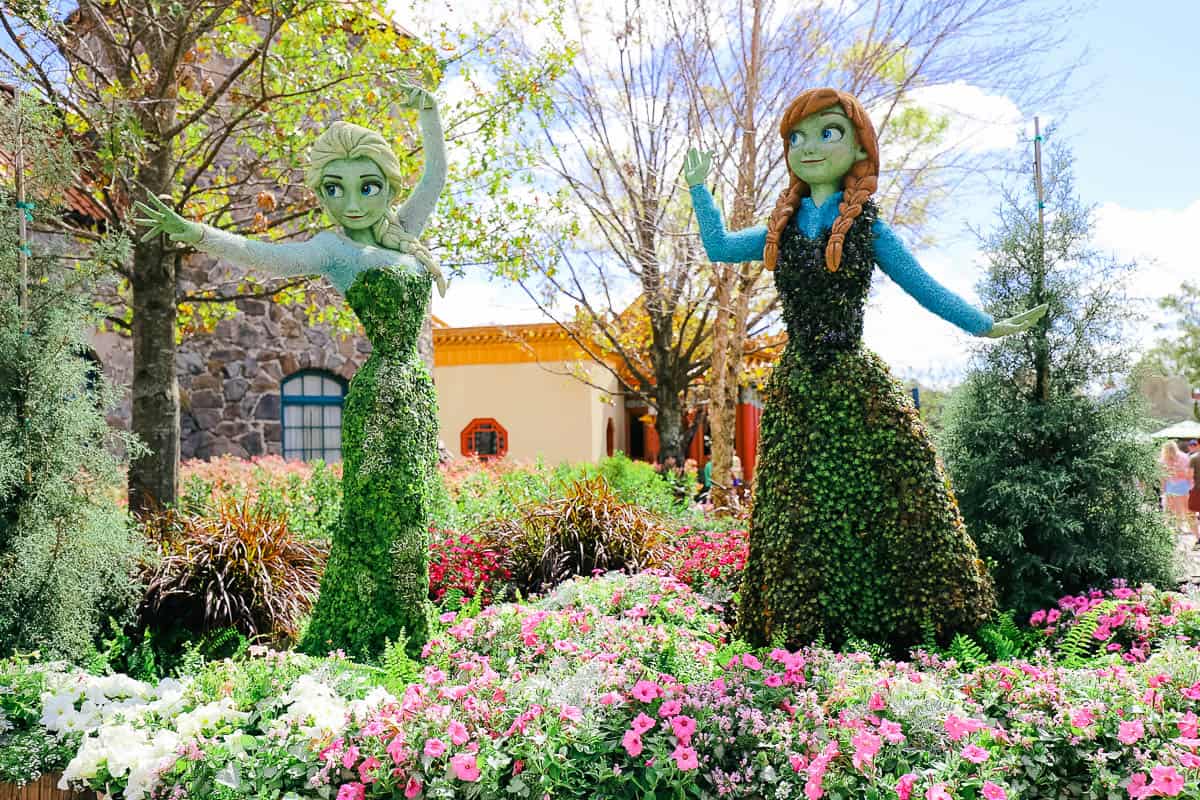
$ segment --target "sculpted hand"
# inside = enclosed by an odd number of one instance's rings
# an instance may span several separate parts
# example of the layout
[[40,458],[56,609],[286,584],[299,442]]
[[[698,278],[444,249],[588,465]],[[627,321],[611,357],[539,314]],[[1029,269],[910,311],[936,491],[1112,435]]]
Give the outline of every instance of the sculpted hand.
[[432,94],[426,90],[418,86],[412,85],[405,85],[405,100],[401,102],[404,107],[419,110],[429,110],[436,108],[436,101]]
[[150,228],[141,238],[142,241],[147,241],[161,234],[166,234],[172,241],[193,244],[199,243],[203,237],[203,230],[200,225],[186,220],[166,205],[157,197],[149,195],[150,204],[139,202],[135,203],[137,212],[144,215],[134,220],[138,225]]
[[683,170],[683,176],[689,188],[704,183],[710,170],[713,158],[711,153],[702,152],[692,147],[686,155]]
[[400,237],[401,251],[413,256],[425,267],[435,280],[440,296],[445,297],[447,282],[443,273],[430,252],[416,237],[404,232]]
[[992,327],[984,336],[990,338],[999,338],[1014,334],[1023,332],[1033,326],[1046,314],[1047,304],[1042,304],[1005,320],[995,322]]

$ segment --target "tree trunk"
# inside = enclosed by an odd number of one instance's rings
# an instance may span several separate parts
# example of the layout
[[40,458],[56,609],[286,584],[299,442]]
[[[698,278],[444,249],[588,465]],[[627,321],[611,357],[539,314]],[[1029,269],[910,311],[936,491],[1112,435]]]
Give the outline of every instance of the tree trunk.
[[[714,325],[712,362],[709,374],[712,387],[709,414],[709,421],[712,446],[712,484],[710,500],[717,514],[726,515],[733,510],[728,498],[732,485],[732,460],[735,450],[738,391],[747,330],[749,293],[757,276],[753,264],[715,265],[717,309]],[[757,180],[756,106],[759,92],[758,84],[762,63],[762,0],[754,0],[748,61],[746,65],[744,106],[741,122],[742,135],[738,166],[736,192],[729,221],[731,231],[746,227],[752,223],[753,207],[752,202],[753,188]]]
[[174,257],[164,253],[161,239],[139,244],[135,247],[132,282],[132,338],[133,352],[132,405],[132,431],[149,450],[131,462],[128,480],[128,500],[130,512],[152,511],[174,503],[178,495],[179,472],[179,433],[180,411],[175,359],[176,351],[176,282]]
[[665,462],[666,458],[670,456],[674,457],[677,465],[681,467],[685,459],[688,442],[684,440],[686,432],[681,393],[668,390],[658,391],[656,398],[657,414],[655,422],[656,432],[659,438],[660,447],[659,454],[660,460]]

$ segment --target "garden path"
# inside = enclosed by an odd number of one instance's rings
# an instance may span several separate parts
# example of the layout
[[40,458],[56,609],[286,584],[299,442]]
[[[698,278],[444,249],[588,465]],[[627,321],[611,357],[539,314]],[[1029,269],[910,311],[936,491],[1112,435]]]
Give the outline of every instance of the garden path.
[[1200,586],[1200,548],[1194,548],[1195,538],[1189,533],[1181,533],[1177,535],[1176,544],[1177,557],[1186,567],[1184,574],[1184,582]]

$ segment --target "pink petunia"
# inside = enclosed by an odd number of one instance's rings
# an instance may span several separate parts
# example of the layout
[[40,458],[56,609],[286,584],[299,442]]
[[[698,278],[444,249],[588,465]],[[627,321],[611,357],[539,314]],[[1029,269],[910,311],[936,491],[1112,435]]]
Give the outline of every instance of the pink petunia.
[[632,757],[637,757],[643,750],[643,744],[640,735],[632,729],[625,732],[622,738],[622,745],[627,752]]
[[634,733],[640,735],[653,729],[656,724],[654,719],[643,713],[639,713],[631,722],[631,727]]
[[900,800],[909,800],[911,796],[917,777],[914,773],[907,773],[900,777],[896,786],[896,791]]
[[1095,720],[1093,712],[1088,708],[1082,708],[1072,711],[1070,719],[1072,725],[1077,728],[1084,729],[1090,726]]
[[881,711],[887,709],[887,704],[882,695],[878,692],[874,692],[869,699],[868,706],[869,709],[875,711]]
[[926,800],[953,800],[952,796],[949,792],[946,783],[938,783],[933,785],[926,791],[925,796]]
[[1162,796],[1173,797],[1178,795],[1184,788],[1185,780],[1174,767],[1164,766],[1154,766],[1151,771],[1152,781],[1150,788]]
[[456,745],[462,745],[467,743],[470,739],[470,735],[466,727],[461,722],[454,720],[449,723],[448,732],[452,743]]
[[1134,800],[1150,796],[1154,791],[1148,784],[1149,779],[1145,773],[1136,773],[1131,776],[1127,786],[1127,791],[1130,797]]
[[472,782],[477,781],[480,777],[480,770],[478,766],[478,760],[476,755],[468,753],[455,756],[450,759],[451,767],[456,777],[460,780],[468,782]]
[[442,756],[446,751],[446,746],[444,742],[437,738],[429,738],[425,743],[423,751],[425,755],[435,758]]
[[358,767],[358,772],[362,783],[367,784],[373,783],[377,779],[375,773],[381,763],[376,757],[368,755],[361,763]]
[[648,703],[661,696],[661,688],[654,682],[643,680],[638,680],[634,686],[632,692],[634,698],[642,702]]
[[982,795],[985,800],[1007,800],[1007,794],[1004,788],[991,781],[985,781],[982,787]]
[[675,761],[677,768],[683,771],[697,769],[699,765],[697,753],[693,748],[680,744],[675,749],[672,754],[672,757]]
[[565,705],[561,708],[559,717],[560,721],[579,722],[582,720],[582,710],[578,707],[569,705]]
[[944,723],[944,728],[951,740],[956,741],[971,733],[981,730],[984,726],[982,722],[968,718],[961,718],[952,713],[948,715]]
[[404,793],[405,798],[411,800],[421,793],[423,786],[420,780],[414,776],[410,777],[405,786]]
[[1117,737],[1122,744],[1130,745],[1134,744],[1142,738],[1144,734],[1144,726],[1142,720],[1134,720],[1120,723]]
[[343,753],[341,761],[344,768],[348,769],[352,769],[359,758],[360,752],[357,746],[352,745]]
[[686,745],[690,743],[691,738],[694,734],[697,728],[697,722],[692,718],[685,715],[678,715],[671,719],[671,726],[673,734],[679,739],[681,743]]
[[660,707],[658,713],[661,718],[669,718],[681,713],[682,709],[682,703],[677,700],[666,700]]
[[902,726],[898,723],[894,721],[886,719],[881,719],[879,725],[879,732],[882,737],[889,742],[895,744],[903,742],[906,738],[902,731]]
[[1194,712],[1190,710],[1177,722],[1178,729],[1181,736],[1188,738],[1200,738],[1200,720]]
[[758,671],[762,669],[762,665],[758,658],[748,653],[742,655],[742,664],[749,669],[753,671]]
[[989,759],[989,753],[984,749],[974,744],[969,744],[960,752],[963,758],[973,763],[979,764]]
[[343,784],[339,789],[337,795],[337,800],[363,800],[365,796],[365,787],[362,783],[352,782],[353,783]]
[[617,693],[612,691],[608,691],[600,696],[599,701],[601,704],[606,706],[619,704],[621,700],[621,696]]

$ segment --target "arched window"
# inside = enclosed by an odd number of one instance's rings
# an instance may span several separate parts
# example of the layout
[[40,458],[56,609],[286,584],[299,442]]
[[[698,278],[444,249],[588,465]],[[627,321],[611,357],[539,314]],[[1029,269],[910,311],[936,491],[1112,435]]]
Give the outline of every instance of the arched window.
[[281,386],[281,406],[283,441],[283,454],[284,458],[305,460],[322,459],[327,463],[340,462],[342,458],[341,441],[342,408],[346,391],[345,383],[332,373],[318,371],[302,371],[286,378]]
[[475,418],[463,430],[461,436],[461,451],[464,456],[475,457],[486,460],[500,458],[507,454],[508,448],[508,436],[506,431],[496,420],[489,418]]

